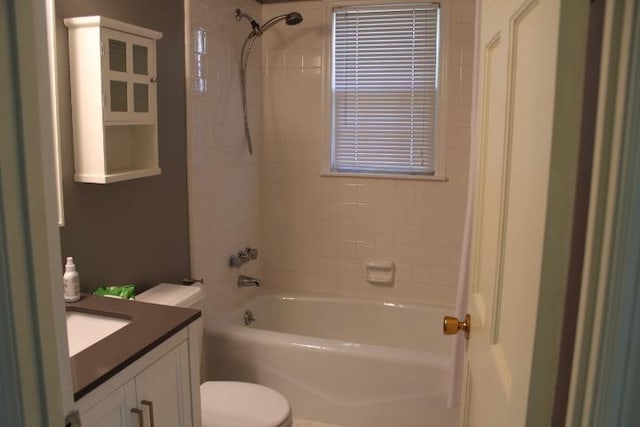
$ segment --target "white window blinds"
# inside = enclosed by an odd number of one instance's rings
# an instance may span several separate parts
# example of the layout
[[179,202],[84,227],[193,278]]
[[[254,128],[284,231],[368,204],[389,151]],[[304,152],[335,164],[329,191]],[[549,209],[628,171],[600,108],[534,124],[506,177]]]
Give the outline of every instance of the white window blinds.
[[334,22],[332,86],[333,96],[333,135],[332,170],[340,172],[421,174],[426,175],[434,174],[435,166],[434,154],[438,81],[439,3],[394,5],[339,8],[333,11]]

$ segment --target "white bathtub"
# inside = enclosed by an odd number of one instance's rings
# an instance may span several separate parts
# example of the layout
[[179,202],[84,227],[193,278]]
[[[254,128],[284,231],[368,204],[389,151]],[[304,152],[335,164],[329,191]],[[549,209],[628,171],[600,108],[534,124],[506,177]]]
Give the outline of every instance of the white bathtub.
[[[207,379],[251,381],[274,388],[287,397],[297,418],[309,419],[347,426],[424,427],[453,427],[457,425],[458,410],[446,408],[446,396],[450,379],[453,340],[442,335],[441,328],[443,310],[424,306],[404,305],[349,299],[314,297],[264,295],[251,300],[225,318],[207,325],[205,333],[207,356]],[[248,327],[244,325],[243,314],[250,309],[256,320]]]

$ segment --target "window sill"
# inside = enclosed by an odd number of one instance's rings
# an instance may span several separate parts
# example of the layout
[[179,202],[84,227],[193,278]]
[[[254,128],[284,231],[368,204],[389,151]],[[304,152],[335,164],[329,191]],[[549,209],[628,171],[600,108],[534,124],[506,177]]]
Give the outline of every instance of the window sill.
[[343,172],[323,171],[321,173],[321,177],[331,177],[354,178],[377,179],[409,180],[418,181],[434,181],[447,182],[448,180],[445,175],[412,175],[404,174],[360,173]]

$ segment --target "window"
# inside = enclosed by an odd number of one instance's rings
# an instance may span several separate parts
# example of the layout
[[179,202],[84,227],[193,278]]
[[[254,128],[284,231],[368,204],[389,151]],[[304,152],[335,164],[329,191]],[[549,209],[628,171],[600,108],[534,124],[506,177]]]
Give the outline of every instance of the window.
[[434,175],[436,171],[436,133],[439,78],[440,8],[438,3],[412,3],[368,6],[354,6],[333,8],[332,82],[332,139],[331,168],[332,172],[423,175]]

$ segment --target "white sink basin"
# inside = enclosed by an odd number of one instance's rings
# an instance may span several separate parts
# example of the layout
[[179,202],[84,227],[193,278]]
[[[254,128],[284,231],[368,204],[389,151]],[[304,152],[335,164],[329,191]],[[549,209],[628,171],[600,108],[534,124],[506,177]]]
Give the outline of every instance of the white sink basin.
[[122,328],[131,322],[131,320],[89,313],[73,311],[66,311],[66,317],[69,352],[71,357],[83,350],[108,336]]

